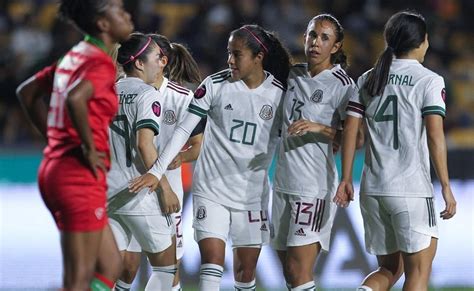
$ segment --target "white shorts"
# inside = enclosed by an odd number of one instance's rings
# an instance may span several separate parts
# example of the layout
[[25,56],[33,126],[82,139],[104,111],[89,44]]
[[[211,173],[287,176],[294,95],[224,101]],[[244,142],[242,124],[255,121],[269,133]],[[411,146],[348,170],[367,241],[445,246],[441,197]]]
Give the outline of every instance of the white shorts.
[[314,243],[319,242],[323,251],[329,251],[331,231],[334,221],[337,208],[336,204],[332,202],[332,197],[328,193],[324,200],[315,197],[294,195],[274,191],[273,195],[272,214],[272,221],[275,233],[272,242],[272,247],[276,250],[285,250],[289,247],[294,246],[302,246]]
[[231,208],[214,202],[199,196],[193,196],[193,209],[194,213],[193,226],[195,232],[194,237],[197,242],[206,238],[217,238],[226,242],[229,237],[231,238],[233,247],[258,247],[269,242],[270,232],[270,226],[267,210],[240,210]]
[[412,198],[360,195],[360,202],[361,211],[364,223],[366,250],[370,253],[376,255],[386,255],[401,251],[407,253],[414,253],[430,247],[431,237],[438,238],[438,229],[436,221],[436,212],[434,206],[434,198],[424,198],[416,197]]
[[[171,216],[176,229],[175,228],[176,234],[176,256],[177,260],[183,259],[182,258],[184,254],[184,244],[182,228],[182,223],[181,219],[182,217],[182,213],[181,211],[178,213],[173,213]],[[127,246],[126,251],[131,252],[141,252],[142,250],[139,243],[138,242],[132,234],[128,247]]]
[[119,249],[121,251],[127,250],[133,236],[144,251],[151,253],[158,253],[168,248],[172,243],[172,236],[175,232],[171,218],[167,215],[133,215],[111,214],[109,217],[109,222]]

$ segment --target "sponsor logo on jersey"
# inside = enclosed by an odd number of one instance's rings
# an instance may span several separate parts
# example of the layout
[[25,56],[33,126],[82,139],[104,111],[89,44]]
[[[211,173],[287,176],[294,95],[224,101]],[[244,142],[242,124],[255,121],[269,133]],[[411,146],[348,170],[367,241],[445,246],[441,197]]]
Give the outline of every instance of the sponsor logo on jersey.
[[229,104],[225,106],[224,109],[227,110],[233,110],[232,106],[233,105]]
[[98,207],[100,208],[95,209],[94,213],[95,215],[98,220],[102,220],[102,217],[103,219],[105,213],[105,209],[102,207]]
[[265,223],[261,226],[260,230],[263,231],[268,231],[266,224]]
[[158,101],[154,101],[156,102],[153,102],[152,107],[153,112],[158,118],[161,114],[161,105]]
[[317,89],[312,95],[310,99],[311,99],[312,102],[316,103],[320,103],[322,100],[323,95],[323,91],[319,89]]
[[176,123],[177,120],[175,112],[172,110],[167,110],[164,112],[163,119],[164,123],[168,125],[172,125]]
[[204,206],[199,206],[197,210],[196,217],[197,220],[202,220],[206,218],[207,216],[206,207]]
[[273,109],[271,105],[263,105],[263,106],[260,111],[259,116],[264,120],[270,120],[273,116]]
[[206,92],[206,88],[205,85],[203,85],[196,89],[196,91],[194,93],[194,98],[199,99],[200,99],[205,96]]
[[444,102],[446,99],[446,90],[444,87],[441,91],[441,96]]
[[183,243],[182,240],[179,240],[179,241],[177,245],[178,248],[182,248],[183,247]]
[[295,235],[300,236],[306,236],[305,232],[304,232],[303,228],[298,229],[295,233]]

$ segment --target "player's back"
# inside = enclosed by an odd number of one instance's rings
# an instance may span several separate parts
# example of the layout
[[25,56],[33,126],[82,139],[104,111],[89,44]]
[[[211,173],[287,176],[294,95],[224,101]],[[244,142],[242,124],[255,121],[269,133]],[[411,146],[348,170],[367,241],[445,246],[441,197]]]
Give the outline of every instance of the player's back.
[[[431,195],[432,189],[430,176],[429,155],[423,118],[424,115],[434,113],[444,116],[444,81],[440,76],[425,68],[417,60],[399,59],[394,59],[388,76],[388,81],[382,96],[370,97],[361,90],[362,102],[365,106],[365,114],[368,131],[369,145],[366,149],[366,166],[363,173],[363,180],[361,192],[368,194],[379,195],[404,196],[422,196]],[[361,89],[368,74],[364,74],[358,82]]]

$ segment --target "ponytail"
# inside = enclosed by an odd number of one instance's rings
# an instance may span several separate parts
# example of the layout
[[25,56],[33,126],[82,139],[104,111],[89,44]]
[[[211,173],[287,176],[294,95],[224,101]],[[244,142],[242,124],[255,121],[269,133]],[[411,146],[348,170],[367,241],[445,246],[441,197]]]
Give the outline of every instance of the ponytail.
[[198,84],[201,82],[201,78],[198,65],[190,53],[185,46],[177,43],[171,43],[167,37],[159,34],[148,34],[159,46],[162,52],[168,59],[168,63],[164,70],[165,76],[169,79],[181,85],[187,83]]
[[379,57],[373,69],[369,73],[366,81],[362,87],[367,91],[368,95],[372,97],[377,96],[383,94],[384,89],[387,83],[390,67],[392,63],[393,57],[393,50],[391,47],[387,47],[384,51]]

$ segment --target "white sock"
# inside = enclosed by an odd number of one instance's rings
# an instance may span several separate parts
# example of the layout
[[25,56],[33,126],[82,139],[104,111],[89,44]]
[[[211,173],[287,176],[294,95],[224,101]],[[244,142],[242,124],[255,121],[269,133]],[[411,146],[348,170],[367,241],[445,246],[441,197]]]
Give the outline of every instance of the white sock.
[[239,282],[235,281],[234,288],[235,291],[243,291],[248,290],[255,291],[256,289],[256,280],[254,279],[250,282]]
[[179,281],[177,284],[178,285],[176,285],[172,287],[172,291],[182,291],[181,285]]
[[199,291],[220,291],[220,282],[222,277],[223,271],[223,267],[219,265],[215,264],[202,264],[200,268],[200,274]]
[[359,287],[358,287],[356,291],[373,291],[373,289],[367,286],[363,285]]
[[132,284],[129,284],[120,280],[117,280],[117,281],[114,288],[115,291],[129,291],[131,288]]
[[305,290],[306,291],[315,291],[316,289],[316,287],[314,281],[309,281],[311,282],[308,282],[293,288],[291,288],[291,291]]
[[291,289],[291,284],[285,281],[286,286],[288,291],[292,290]]
[[175,274],[177,269],[175,264],[168,266],[152,266],[152,273],[149,279],[145,288],[145,291],[167,291],[171,290]]

